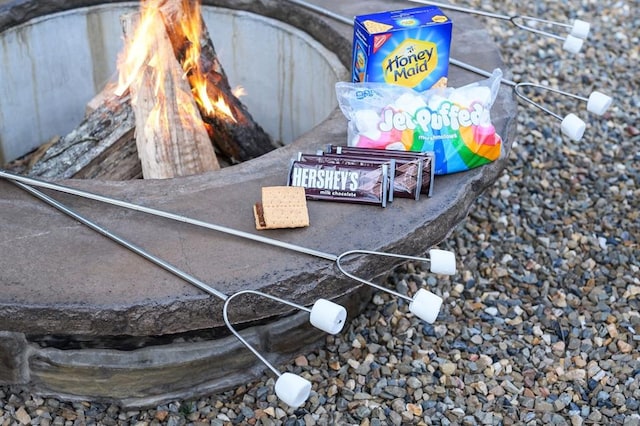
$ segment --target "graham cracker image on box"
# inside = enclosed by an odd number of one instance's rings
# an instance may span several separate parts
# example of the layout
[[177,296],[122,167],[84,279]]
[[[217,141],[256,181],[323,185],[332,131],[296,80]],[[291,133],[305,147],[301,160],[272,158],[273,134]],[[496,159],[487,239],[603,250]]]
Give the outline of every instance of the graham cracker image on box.
[[363,24],[371,34],[374,34],[386,32],[393,28],[393,25],[386,24],[377,22],[372,20],[367,20],[363,22]]
[[305,227],[309,226],[309,219],[305,191],[303,187],[289,186],[262,187],[262,201],[255,203],[253,207],[256,227],[257,230],[290,228]]

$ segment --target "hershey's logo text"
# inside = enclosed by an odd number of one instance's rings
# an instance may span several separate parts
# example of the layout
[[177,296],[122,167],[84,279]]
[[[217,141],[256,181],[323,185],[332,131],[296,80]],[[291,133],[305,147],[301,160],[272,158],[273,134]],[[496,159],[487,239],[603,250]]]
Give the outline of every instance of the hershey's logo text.
[[314,169],[298,167],[294,167],[292,171],[291,182],[291,186],[301,186],[306,188],[310,188],[341,191],[357,191],[359,184],[359,173],[354,171]]

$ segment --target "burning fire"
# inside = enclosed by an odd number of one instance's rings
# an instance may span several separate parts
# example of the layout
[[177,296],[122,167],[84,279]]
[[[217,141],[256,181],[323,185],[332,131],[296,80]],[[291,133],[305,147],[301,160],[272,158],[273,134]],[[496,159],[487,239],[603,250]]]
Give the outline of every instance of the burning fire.
[[[189,82],[192,95],[199,107],[201,116],[224,118],[236,122],[233,112],[225,100],[224,95],[215,85],[209,83],[200,65],[201,43],[201,35],[204,27],[201,18],[200,2],[186,0],[144,0],[141,5],[140,18],[118,62],[119,78],[115,93],[121,97],[132,84],[140,84],[140,79],[151,78],[154,83],[156,99],[159,103],[172,101],[177,103],[179,109],[191,117],[182,119],[188,121],[196,118],[192,114],[196,114],[185,100],[183,94],[176,93],[174,101],[169,99],[162,82],[167,78],[163,73],[169,68],[166,61],[174,61],[173,52],[167,58],[162,52],[167,50],[158,47],[158,40],[162,38],[166,19],[176,19],[182,32],[184,51],[180,56],[180,65],[183,73],[181,77]],[[151,115],[158,126],[163,126],[162,113],[163,105],[156,105],[157,110]],[[148,68],[153,69],[152,76],[148,72]]]
[[189,41],[182,67],[191,84],[195,98],[199,105],[203,108],[207,115],[213,115],[218,111],[234,121],[236,121],[231,110],[225,101],[221,93],[215,88],[214,92],[217,92],[215,102],[210,97],[208,91],[212,89],[208,87],[208,83],[206,78],[200,67],[199,62],[201,50],[200,36],[202,31],[203,25],[201,19],[200,3],[187,0],[182,1],[184,17],[179,21],[183,32]]

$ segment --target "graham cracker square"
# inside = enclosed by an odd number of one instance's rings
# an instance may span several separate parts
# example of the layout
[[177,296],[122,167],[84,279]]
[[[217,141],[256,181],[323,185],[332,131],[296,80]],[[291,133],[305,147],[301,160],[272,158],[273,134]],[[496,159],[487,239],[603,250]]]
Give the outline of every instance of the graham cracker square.
[[257,230],[305,227],[309,226],[309,219],[305,191],[303,187],[289,186],[273,186],[262,188],[262,201],[257,203],[253,206],[256,228]]

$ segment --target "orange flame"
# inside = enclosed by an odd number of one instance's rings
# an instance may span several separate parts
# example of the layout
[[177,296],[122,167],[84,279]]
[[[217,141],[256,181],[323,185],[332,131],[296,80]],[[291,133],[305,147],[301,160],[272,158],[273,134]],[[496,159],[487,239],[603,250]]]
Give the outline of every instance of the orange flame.
[[[207,116],[212,116],[219,112],[226,116],[235,122],[236,121],[230,108],[224,100],[223,96],[217,88],[208,86],[206,77],[200,67],[201,42],[200,42],[203,25],[201,18],[201,7],[199,2],[194,2],[187,0],[183,0],[182,3],[184,18],[180,20],[181,29],[185,36],[189,41],[182,67],[190,82],[194,96],[196,100]],[[209,91],[213,92],[216,99],[212,100]]]
[[[146,0],[141,3],[140,19],[124,51],[120,56],[118,63],[119,78],[115,93],[121,97],[131,85],[143,77],[145,67],[148,66],[157,71],[162,67],[156,66],[158,61],[166,61],[175,59],[162,57],[156,45],[159,29],[164,29],[164,22],[163,15],[175,17],[178,21],[182,32],[187,40],[185,53],[181,65],[183,72],[183,78],[187,78],[191,87],[193,97],[201,109],[201,113],[207,116],[225,117],[236,122],[233,112],[225,101],[222,93],[218,88],[209,86],[207,79],[200,67],[201,46],[200,42],[203,26],[200,3],[188,0]],[[178,95],[176,100],[181,108],[185,109],[185,114],[191,113],[188,106],[180,100]],[[156,86],[156,94],[159,103],[164,96],[163,88]],[[163,81],[162,76],[156,75],[156,85]],[[154,114],[158,120],[162,120],[162,114]]]
[[149,59],[153,44],[153,38],[149,36],[153,31],[159,21],[162,22],[159,12],[160,0],[150,0],[142,5],[140,19],[130,40],[121,54],[118,59],[119,79],[115,92],[118,96],[122,96],[135,80],[139,78],[143,68]]

